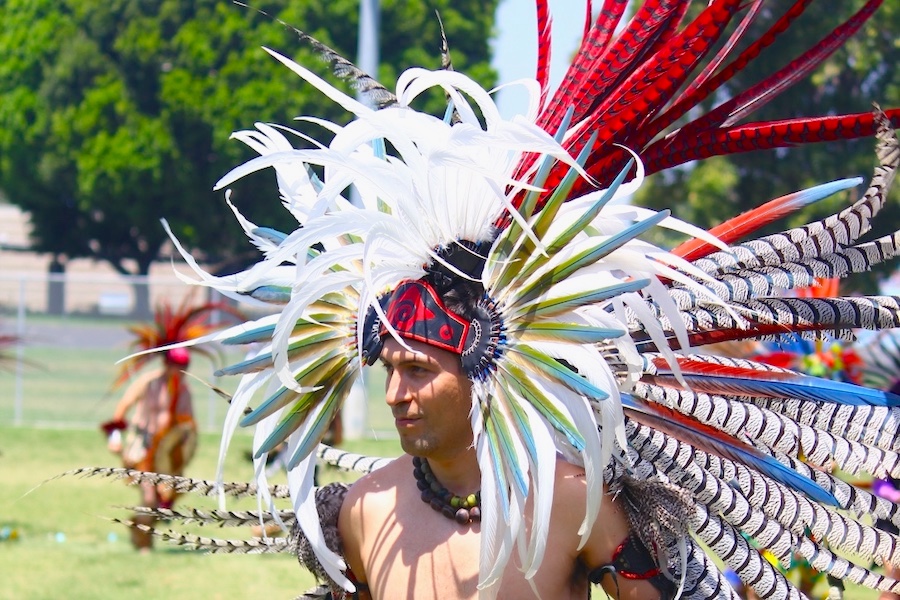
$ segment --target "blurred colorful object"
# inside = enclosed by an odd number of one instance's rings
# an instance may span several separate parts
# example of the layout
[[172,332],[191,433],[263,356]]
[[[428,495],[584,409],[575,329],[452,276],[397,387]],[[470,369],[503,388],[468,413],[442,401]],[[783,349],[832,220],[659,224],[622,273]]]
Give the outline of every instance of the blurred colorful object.
[[[207,302],[198,304],[194,303],[191,297],[186,297],[176,309],[169,302],[162,302],[156,307],[153,321],[132,326],[127,329],[136,337],[130,346],[135,353],[163,347],[198,338],[220,328],[247,319],[242,313],[226,302]],[[197,352],[215,362],[216,352],[215,347],[203,346],[192,346],[189,352],[188,348],[173,348],[166,351],[164,357],[167,361],[186,367],[190,361],[190,351]],[[119,375],[114,383],[114,387],[121,385],[159,354],[150,352],[132,355],[123,364]]]
[[[814,376],[839,381],[859,384],[862,379],[863,361],[858,354],[856,346],[848,344],[846,341],[821,334],[816,339],[809,339],[799,334],[783,334],[776,340],[763,344],[764,350],[752,358],[758,361],[777,367],[790,369]],[[822,298],[837,297],[839,293],[839,279],[816,279],[816,285],[796,290],[794,296],[804,298]]]

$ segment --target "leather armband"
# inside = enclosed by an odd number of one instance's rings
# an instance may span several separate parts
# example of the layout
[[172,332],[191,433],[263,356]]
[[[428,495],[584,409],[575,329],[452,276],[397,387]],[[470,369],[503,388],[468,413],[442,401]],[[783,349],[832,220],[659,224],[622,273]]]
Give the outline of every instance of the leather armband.
[[630,580],[646,580],[659,591],[661,600],[666,600],[674,597],[676,584],[663,574],[654,559],[653,553],[646,548],[637,537],[630,535],[618,546],[613,554],[611,562],[594,569],[588,575],[589,580],[595,584],[600,584],[607,575],[611,575],[618,590],[618,576]]
[[100,425],[101,430],[103,431],[105,435],[109,436],[115,431],[120,431],[126,429],[128,425],[126,421],[120,419],[118,420],[112,420],[105,422]]

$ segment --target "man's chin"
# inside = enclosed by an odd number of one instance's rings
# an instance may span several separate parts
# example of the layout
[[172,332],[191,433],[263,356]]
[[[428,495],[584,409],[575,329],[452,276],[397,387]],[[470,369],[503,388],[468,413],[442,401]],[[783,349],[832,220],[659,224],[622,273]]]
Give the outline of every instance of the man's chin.
[[407,454],[411,456],[418,456],[423,457],[427,455],[429,450],[429,445],[424,441],[418,438],[406,437],[402,435],[400,437],[400,442],[402,450]]

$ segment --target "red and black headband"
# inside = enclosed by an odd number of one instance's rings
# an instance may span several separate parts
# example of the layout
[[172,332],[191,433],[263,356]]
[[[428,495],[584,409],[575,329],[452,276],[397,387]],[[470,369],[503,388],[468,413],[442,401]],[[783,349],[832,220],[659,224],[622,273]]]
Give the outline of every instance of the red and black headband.
[[[474,318],[467,319],[450,310],[441,299],[434,287],[423,280],[403,281],[393,292],[382,297],[380,302],[388,321],[398,336],[406,339],[415,340],[459,355],[463,369],[471,379],[481,379],[490,371],[504,339],[502,322],[490,299],[485,297],[473,307]],[[373,364],[380,354],[383,344],[383,336],[390,335],[390,330],[381,320],[374,308],[370,308],[366,319],[363,340],[363,356],[367,364]]]

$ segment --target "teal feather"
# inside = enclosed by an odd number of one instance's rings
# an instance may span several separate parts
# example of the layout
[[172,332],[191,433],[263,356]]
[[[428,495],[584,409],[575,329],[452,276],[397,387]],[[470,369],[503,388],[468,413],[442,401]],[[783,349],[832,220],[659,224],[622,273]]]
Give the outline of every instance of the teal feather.
[[583,436],[569,418],[559,411],[553,403],[537,388],[533,384],[528,376],[522,369],[508,361],[498,361],[498,375],[505,383],[505,387],[519,395],[539,412],[555,430],[565,436],[570,444],[579,452],[583,451],[586,444]]
[[[346,355],[342,349],[334,349],[313,362],[294,377],[300,386],[311,387],[318,385],[327,384],[328,379],[327,375],[346,364]],[[316,392],[299,392],[286,387],[282,387],[271,396],[254,409],[251,413],[244,416],[240,422],[240,426],[245,427],[253,425],[283,407],[296,398],[302,398],[298,405],[303,407]],[[313,382],[304,382],[312,376],[317,376]],[[321,375],[324,369],[326,376]]]
[[484,421],[484,434],[492,460],[491,461],[494,471],[494,478],[499,492],[497,495],[500,502],[502,515],[504,519],[508,524],[510,507],[508,493],[505,491],[509,489],[507,476],[504,469],[498,442],[498,435],[495,428],[495,424],[487,408],[482,408],[482,414]]
[[292,288],[283,286],[265,285],[267,286],[261,286],[250,291],[247,295],[253,298],[267,303],[284,305],[290,303]]
[[[509,284],[512,279],[517,275],[516,270],[512,268],[516,261],[514,257],[518,255],[531,255],[535,249],[534,240],[531,235],[520,235],[521,227],[514,231],[511,224],[504,233],[499,247],[505,250],[500,254],[500,259],[505,261],[496,278],[495,288],[501,288]],[[548,229],[560,208],[567,198],[567,194],[579,176],[578,172],[571,168],[567,174],[532,222],[531,229],[534,237],[541,239]],[[576,159],[577,164],[583,167],[590,153],[587,145]],[[509,240],[519,239],[507,253],[505,249]],[[595,133],[591,140],[597,139]]]
[[592,384],[587,379],[568,368],[552,357],[526,344],[517,344],[508,348],[508,353],[521,354],[531,366],[535,367],[551,378],[559,382],[579,394],[594,400],[604,400],[609,397],[608,393]]
[[[334,329],[330,329],[317,334],[308,336],[289,344],[286,351],[289,360],[312,352],[321,350],[320,345],[324,343],[342,339],[345,334]],[[256,372],[272,366],[274,362],[274,354],[270,351],[261,353],[254,357],[215,371],[215,376],[235,375]]]
[[520,466],[515,448],[515,444],[508,424],[504,416],[500,414],[499,408],[488,407],[488,416],[493,422],[499,444],[498,448],[504,458],[504,463],[510,471],[514,483],[523,497],[528,494],[528,481]]
[[[532,229],[538,238],[542,239],[555,219],[559,210],[567,199],[571,188],[580,176],[577,170],[570,168],[558,186],[553,191],[543,208],[539,212],[532,225]],[[582,168],[591,154],[590,150],[597,137],[596,131],[576,159],[578,165]],[[530,253],[534,248],[531,244],[530,239],[525,239],[523,245],[526,252]]]
[[535,253],[530,260],[514,277],[519,281],[524,281],[539,268],[544,265],[558,252],[564,247],[592,222],[603,208],[612,198],[633,165],[634,161],[632,159],[619,174],[615,180],[601,197],[574,223],[564,231],[559,234],[546,248],[546,254]]
[[[227,345],[240,345],[254,343],[271,341],[276,325],[274,324],[251,329],[221,340],[221,343]],[[331,313],[318,313],[316,314],[308,315],[307,319],[298,320],[292,331],[292,337],[310,328],[318,328],[324,325],[338,324],[345,321],[344,319]]]
[[625,330],[619,329],[597,327],[572,323],[558,322],[537,322],[525,324],[518,328],[514,325],[509,328],[509,335],[516,334],[524,340],[562,341],[581,344],[596,344],[625,335]]
[[[557,162],[553,157],[546,155],[542,157],[541,163],[531,183],[532,186],[542,188],[553,165]],[[528,191],[518,209],[520,213],[524,218],[529,219],[533,216],[535,208],[542,193],[536,190]],[[554,136],[557,142],[561,143],[574,113],[573,107],[570,107],[564,116],[559,128]]]
[[281,244],[288,236],[284,233],[268,227],[254,227],[251,232],[257,236],[276,245]]
[[548,254],[553,254],[566,245],[580,232],[586,228],[588,224],[594,220],[602,209],[614,196],[616,192],[633,166],[635,161],[632,158],[619,173],[615,179],[607,189],[595,203],[577,220],[547,246]]
[[640,279],[620,283],[587,293],[579,292],[524,305],[517,306],[515,311],[510,311],[510,320],[522,314],[528,314],[536,318],[544,318],[554,316],[562,312],[568,311],[578,307],[595,304],[619,295],[641,290],[649,284],[650,279]]
[[669,210],[664,210],[647,219],[634,224],[590,248],[583,250],[552,269],[545,275],[536,278],[530,283],[519,288],[512,296],[510,302],[514,304],[524,303],[542,293],[549,287],[565,280],[580,269],[595,263],[654,226],[669,216]]
[[315,450],[327,431],[343,401],[349,393],[351,387],[359,371],[350,369],[342,377],[338,384],[332,387],[323,407],[310,427],[303,439],[289,459],[287,469],[293,469],[304,459]]
[[531,425],[523,409],[517,402],[503,394],[504,405],[508,408],[515,423],[515,431],[519,432],[526,451],[532,464],[538,465],[538,460],[537,450]]
[[287,439],[287,437],[302,425],[303,421],[307,418],[312,407],[324,398],[326,393],[323,389],[311,395],[317,396],[315,402],[304,403],[305,409],[294,408],[289,411],[276,426],[272,432],[261,445],[257,450],[254,457],[259,458],[265,454],[271,452]]

